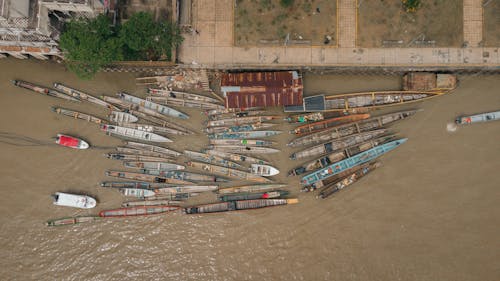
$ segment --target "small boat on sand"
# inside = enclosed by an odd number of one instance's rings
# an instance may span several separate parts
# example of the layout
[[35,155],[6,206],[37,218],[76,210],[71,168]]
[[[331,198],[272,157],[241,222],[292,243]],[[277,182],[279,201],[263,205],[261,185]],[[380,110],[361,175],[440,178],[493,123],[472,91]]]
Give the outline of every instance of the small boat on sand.
[[245,139],[210,139],[209,142],[210,145],[222,145],[243,146],[256,146],[258,147],[269,146],[274,144],[274,142],[270,141],[263,140]]
[[108,108],[112,110],[119,110],[117,107],[99,98],[90,95],[76,89],[72,88],[69,87],[59,83],[54,83],[53,86],[56,89],[68,95],[84,101],[85,101],[104,107]]
[[178,210],[180,207],[174,206],[157,205],[159,206],[137,206],[131,207],[106,210],[99,212],[99,217],[119,217],[138,216],[155,215]]
[[155,196],[156,193],[154,191],[146,189],[130,188],[120,188],[119,191],[121,193],[125,196],[137,197],[138,198],[150,197]]
[[203,152],[209,155],[217,156],[223,158],[228,159],[232,161],[242,162],[250,164],[254,163],[257,164],[270,164],[267,161],[253,157],[245,155],[243,155],[227,152],[215,150],[207,149],[209,150],[203,150]]
[[[167,89],[162,89],[148,88],[147,92],[150,94],[155,95],[161,97],[167,97],[185,100],[197,101],[209,103],[218,104],[220,103],[220,101],[214,98],[209,97],[185,92],[166,90]],[[219,109],[224,109],[222,108],[216,108]]]
[[218,190],[218,194],[222,194],[237,193],[245,192],[249,193],[256,192],[267,192],[280,189],[285,187],[288,185],[282,184],[260,184],[256,185],[250,185],[231,187],[221,188]]
[[220,212],[241,210],[254,209],[275,206],[283,205],[292,204],[298,203],[298,199],[256,199],[254,200],[242,200],[211,204],[201,205],[190,207],[184,209],[185,213],[189,214],[208,213]]
[[163,157],[159,157],[140,155],[129,154],[111,153],[106,153],[108,154],[104,154],[107,158],[115,160],[130,161],[138,161],[142,162],[146,161],[151,162],[167,162],[172,159],[170,158]]
[[467,116],[460,116],[455,119],[455,123],[460,125],[476,123],[492,121],[496,120],[500,120],[500,111],[496,111],[494,112],[490,112]]
[[131,103],[139,105],[167,116],[174,117],[182,119],[188,119],[189,117],[188,115],[172,108],[167,106],[158,104],[132,95],[127,94],[122,92],[123,93],[118,93],[117,96],[121,99]]
[[300,126],[289,132],[300,136],[313,133],[322,131],[332,127],[352,122],[358,121],[369,118],[371,114],[355,114],[351,115],[347,115],[339,117],[336,117]]
[[254,193],[248,193],[246,192],[229,194],[219,195],[219,200],[226,202],[231,201],[244,200],[265,199],[281,198],[286,196],[290,193],[287,191],[281,190],[277,190],[275,191],[260,192]]
[[203,153],[192,151],[185,150],[184,155],[194,160],[210,164],[213,164],[225,167],[232,168],[241,169],[244,168],[240,165],[234,162],[228,160],[222,157],[205,153]]
[[157,183],[181,184],[191,185],[195,183],[182,179],[171,177],[158,176],[141,173],[128,172],[122,171],[107,171],[106,176],[114,177],[132,180],[143,181]]
[[179,156],[182,154],[181,153],[171,149],[154,145],[147,144],[130,141],[126,143],[126,146],[132,148],[146,151],[159,152],[157,153],[169,154],[173,156]]
[[195,168],[202,170],[211,174],[219,175],[231,178],[234,178],[263,183],[270,182],[272,181],[264,177],[243,171],[238,170],[214,165],[192,161],[186,163],[186,165]]
[[121,154],[130,154],[138,156],[147,156],[161,158],[169,159],[173,159],[178,157],[171,154],[167,154],[156,152],[138,149],[126,147],[116,147],[117,152]]
[[273,148],[265,147],[247,146],[237,145],[210,145],[209,149],[226,152],[233,153],[248,154],[246,153],[255,154],[266,154],[277,153],[281,151]]
[[211,127],[204,129],[204,132],[209,133],[226,133],[241,132],[252,131],[256,130],[269,128],[277,125],[278,124],[270,123],[257,123],[253,124],[249,124],[233,126],[217,127]]
[[241,132],[231,132],[221,133],[209,134],[208,137],[210,139],[250,139],[255,138],[268,137],[280,134],[282,132],[280,131],[245,131]]
[[61,134],[57,134],[56,138],[56,143],[62,146],[64,146],[76,149],[86,149],[90,147],[88,143],[81,139],[67,135]]
[[135,116],[129,113],[121,111],[112,111],[110,115],[108,115],[108,119],[112,122],[119,124],[128,123],[134,123],[138,121],[138,118]]
[[49,96],[64,99],[66,100],[80,102],[80,100],[79,99],[65,94],[56,90],[51,89],[44,87],[38,86],[34,84],[25,81],[17,80],[12,80],[13,84],[16,86],[30,90],[31,90],[38,93]]
[[98,124],[103,124],[107,123],[106,121],[97,117],[93,116],[89,114],[83,113],[76,111],[58,107],[51,107],[51,110],[56,113],[59,114],[74,118]]
[[123,162],[124,166],[131,168],[149,169],[154,170],[164,171],[177,170],[184,170],[186,166],[176,164],[174,163],[162,162],[134,161],[131,161],[127,162]]
[[96,206],[97,202],[94,198],[88,196],[82,195],[69,194],[69,193],[56,192],[56,193],[52,195],[53,199],[53,204],[55,205],[71,207],[86,209],[94,208]]
[[96,216],[78,216],[74,217],[67,217],[49,220],[46,223],[47,226],[60,226],[73,225],[83,223],[92,222],[101,219],[100,217]]
[[101,130],[105,131],[106,133],[120,137],[124,137],[132,139],[136,139],[145,141],[156,142],[171,142],[173,141],[163,136],[157,134],[139,130],[135,129],[117,126],[111,125],[101,125]]
[[351,185],[378,167],[379,167],[379,163],[373,163],[368,165],[345,177],[338,181],[326,186],[322,188],[317,198],[321,198],[324,199],[333,194]]
[[257,164],[251,164],[251,170],[250,168],[251,173],[256,175],[268,177],[266,176],[273,176],[279,174],[279,170],[276,168],[269,165]]
[[276,119],[278,119],[278,116],[251,116],[247,117],[233,118],[228,119],[212,120],[207,122],[206,126],[209,127],[230,126],[235,126],[239,125],[256,123],[261,122],[270,121]]

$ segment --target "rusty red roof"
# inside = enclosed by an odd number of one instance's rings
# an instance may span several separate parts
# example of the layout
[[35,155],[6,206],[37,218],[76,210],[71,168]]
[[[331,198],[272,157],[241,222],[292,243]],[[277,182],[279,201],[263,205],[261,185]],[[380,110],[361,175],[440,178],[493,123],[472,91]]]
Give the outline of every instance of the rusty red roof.
[[227,73],[222,76],[221,83],[221,90],[225,93],[226,99],[226,108],[232,108],[269,107],[275,106],[296,105],[302,104],[302,98],[303,88],[301,76],[295,71],[280,71],[278,72],[256,72],[234,73]]

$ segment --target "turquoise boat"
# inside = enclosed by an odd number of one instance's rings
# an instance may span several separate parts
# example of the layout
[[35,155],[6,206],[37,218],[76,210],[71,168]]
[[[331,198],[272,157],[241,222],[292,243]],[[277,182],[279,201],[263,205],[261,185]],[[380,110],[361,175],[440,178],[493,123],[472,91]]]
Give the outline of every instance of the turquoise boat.
[[396,148],[408,140],[405,137],[404,139],[395,140],[373,148],[341,161],[332,164],[322,169],[316,171],[302,178],[301,183],[304,187],[312,184],[318,181],[323,180],[346,170],[362,164],[373,160],[386,153]]
[[474,123],[492,121],[496,120],[500,120],[500,110],[495,112],[481,113],[479,114],[467,116],[461,116],[456,118],[455,123],[461,125]]

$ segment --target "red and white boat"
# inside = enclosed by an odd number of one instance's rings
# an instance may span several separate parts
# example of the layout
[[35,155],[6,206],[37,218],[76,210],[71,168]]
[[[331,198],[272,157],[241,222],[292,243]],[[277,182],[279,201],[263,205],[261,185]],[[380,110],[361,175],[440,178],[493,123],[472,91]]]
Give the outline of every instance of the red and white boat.
[[89,148],[89,144],[86,142],[78,138],[67,135],[61,134],[57,134],[56,141],[57,144],[68,147],[78,149],[85,149]]

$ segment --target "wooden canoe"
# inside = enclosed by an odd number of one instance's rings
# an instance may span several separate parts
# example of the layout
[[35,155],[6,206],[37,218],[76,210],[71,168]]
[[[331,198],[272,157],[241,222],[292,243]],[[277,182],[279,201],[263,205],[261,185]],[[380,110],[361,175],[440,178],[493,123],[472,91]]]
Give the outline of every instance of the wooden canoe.
[[382,128],[386,125],[404,119],[413,115],[418,111],[416,110],[410,110],[408,111],[404,111],[386,114],[381,116],[368,119],[349,124],[342,125],[330,128],[324,131],[319,132],[297,138],[286,145],[293,147],[319,144],[331,140],[359,133]]
[[176,123],[167,121],[164,119],[157,116],[146,113],[140,111],[127,109],[127,113],[128,112],[132,114],[156,125],[157,126],[165,127],[165,128],[169,129],[171,134],[180,135],[190,135],[195,133],[191,130]]
[[282,198],[288,195],[289,193],[288,191],[280,190],[274,190],[276,191],[271,191],[252,193],[245,192],[219,195],[219,200],[224,202],[242,200],[266,199],[281,198]]
[[284,120],[290,123],[304,123],[321,121],[325,119],[324,114],[323,112],[312,112],[314,113],[301,114],[297,115],[293,115],[286,118]]
[[108,154],[103,154],[108,158],[113,160],[130,161],[140,161],[159,162],[167,162],[172,159],[171,158],[159,157],[140,155],[131,154],[111,153],[106,153]]
[[128,123],[124,123],[126,124],[121,124],[122,127],[124,127],[138,130],[148,132],[159,134],[167,134],[182,135],[186,135],[186,133],[182,131],[168,127],[157,126],[146,124]]
[[97,97],[88,94],[78,90],[64,85],[59,83],[54,83],[53,86],[56,89],[68,95],[76,98],[80,100],[95,104],[115,111],[120,110],[117,107]]
[[269,146],[275,144],[272,141],[248,139],[210,139],[209,142],[210,145],[218,145],[245,146],[254,146],[258,147]]
[[270,182],[272,181],[261,176],[250,173],[235,169],[219,166],[199,162],[191,161],[186,163],[187,166],[193,167],[212,174],[219,175],[231,178],[234,178],[263,183]]
[[163,89],[148,88],[148,93],[154,95],[162,97],[168,97],[186,100],[199,101],[209,103],[219,104],[221,102],[220,101],[214,98],[208,97],[206,96],[189,93],[177,91],[174,91]]
[[46,223],[47,226],[60,226],[73,225],[82,223],[93,222],[98,220],[102,218],[95,216],[77,216],[75,217],[67,217],[49,220]]
[[147,144],[143,143],[133,142],[130,141],[126,143],[127,148],[128,147],[133,148],[141,150],[155,152],[164,154],[168,154],[176,157],[181,155],[181,153],[171,149],[154,145]]
[[51,89],[33,84],[25,81],[18,80],[14,80],[12,81],[15,86],[17,86],[23,88],[45,95],[71,101],[80,102],[80,100],[79,99],[72,96],[70,96],[56,90]]
[[269,165],[257,164],[251,164],[251,170],[250,168],[251,173],[257,175],[266,177],[269,176],[273,176],[279,174],[280,171],[276,168]]
[[151,175],[142,173],[138,173],[121,171],[107,171],[106,174],[107,176],[128,179],[133,180],[150,182],[159,183],[182,184],[188,185],[194,183],[189,181],[172,177],[167,177]]
[[205,109],[221,109],[225,107],[222,105],[208,102],[198,101],[186,99],[182,99],[165,96],[148,96],[145,100],[149,101],[162,105],[194,108]]
[[208,115],[210,121],[211,120],[215,120],[228,119],[235,118],[248,117],[255,116],[264,115],[269,112],[265,111],[261,111],[255,110],[257,111],[243,111],[237,112],[227,113],[212,115]]
[[165,159],[173,159],[177,157],[171,154],[167,154],[156,152],[138,149],[126,147],[116,147],[117,152],[119,152],[119,154],[128,154],[140,156],[147,156],[160,158]]
[[122,181],[118,182],[109,181],[105,181],[100,183],[101,188],[102,187],[109,188],[135,188],[150,189],[154,189],[179,186],[175,184],[163,183],[141,182],[131,181],[133,182],[126,182]]
[[174,117],[182,119],[188,119],[189,117],[188,115],[172,108],[167,106],[158,104],[132,95],[127,94],[122,92],[123,93],[118,93],[117,96],[121,99],[131,103],[139,105],[167,116]]
[[159,206],[138,206],[123,208],[114,209],[106,210],[99,212],[99,217],[119,217],[138,216],[155,215],[178,210],[180,207],[174,206],[157,205]]
[[125,167],[134,168],[147,169],[163,171],[180,170],[184,170],[185,166],[167,162],[162,162],[140,161],[129,161],[123,163]]
[[[148,116],[163,120],[169,117],[156,111],[137,104],[132,103],[118,98],[107,96],[102,96],[103,100],[112,104],[134,115],[139,117],[144,118],[144,116]],[[145,115],[141,116],[137,113],[139,113],[139,112]]]
[[[246,112],[255,111],[262,109],[263,108],[259,108],[255,107],[256,108],[239,109],[241,108],[228,108],[220,109],[208,110],[204,113],[209,116],[225,114],[242,113]],[[238,116],[233,116],[236,117]]]
[[252,163],[259,164],[270,164],[267,161],[249,156],[245,155],[236,154],[234,153],[226,152],[215,150],[203,150],[206,154],[214,156],[216,156],[231,160],[232,161],[245,162],[243,163],[254,164]]
[[151,197],[156,195],[156,193],[154,191],[146,189],[130,188],[120,188],[119,191],[121,193],[125,196],[137,197],[138,198]]
[[139,130],[135,129],[118,126],[113,125],[109,125],[103,124],[105,125],[101,125],[101,130],[111,135],[119,137],[123,137],[127,138],[153,142],[171,142],[173,141],[163,136],[157,134]]
[[325,96],[325,111],[341,111],[361,108],[366,109],[371,109],[385,106],[406,104],[427,99],[445,94],[450,91],[381,91],[377,92],[369,92],[355,93],[336,95]]
[[247,117],[233,118],[228,119],[212,120],[207,122],[206,126],[209,127],[230,126],[234,126],[246,124],[250,124],[254,123],[270,121],[274,119],[278,119],[278,116],[251,116]]
[[138,118],[135,116],[129,113],[120,111],[112,111],[110,115],[108,115],[108,119],[112,122],[119,124],[128,123],[134,123],[138,121]]
[[337,139],[311,147],[305,149],[294,153],[289,158],[293,160],[298,160],[323,155],[355,145],[383,135],[387,134],[388,130],[386,129],[379,129],[351,135]]
[[289,132],[295,134],[301,136],[325,130],[329,128],[348,123],[363,120],[369,118],[371,114],[355,114],[351,115],[347,115],[339,117],[336,117],[300,126]]
[[154,190],[157,195],[169,194],[184,193],[198,193],[210,191],[214,191],[218,189],[218,186],[214,185],[194,185],[190,186],[186,185],[187,186],[179,186],[162,188],[156,189]]
[[211,145],[208,149],[215,150],[233,153],[247,154],[248,153],[253,154],[251,153],[258,154],[267,154],[276,153],[280,152],[280,150],[272,148],[266,147],[244,146],[238,145]]
[[270,123],[256,123],[254,124],[250,124],[234,126],[218,127],[212,127],[206,128],[205,127],[204,132],[209,133],[224,133],[241,132],[252,131],[256,130],[269,128],[277,125],[278,124]]
[[193,182],[224,182],[228,181],[225,178],[217,177],[218,176],[199,174],[190,172],[180,171],[162,171],[147,169],[141,169],[142,173],[150,175],[163,177],[168,178],[179,179],[188,181]]
[[184,209],[185,213],[189,214],[208,213],[220,212],[242,210],[254,209],[268,207],[298,203],[298,199],[256,199],[254,200],[242,200],[211,204],[201,205],[190,207]]
[[232,187],[220,188],[218,191],[219,194],[228,194],[232,193],[249,192],[266,192],[280,189],[285,187],[288,185],[282,184],[261,184],[257,185],[249,185]]
[[97,124],[105,124],[108,123],[104,120],[94,116],[76,111],[68,109],[57,107],[51,107],[51,110],[56,113],[59,114],[74,118]]
[[469,124],[475,123],[492,121],[496,120],[500,120],[500,111],[495,111],[497,112],[490,112],[467,116],[461,116],[456,118],[455,123],[460,125]]
[[154,206],[161,205],[178,207],[181,203],[181,201],[177,200],[140,200],[136,201],[129,201],[122,203],[122,207],[127,207],[146,206]]
[[210,139],[249,139],[267,137],[273,136],[277,135],[281,133],[281,131],[245,131],[241,132],[233,132],[221,133],[209,134],[208,137]]
[[225,167],[232,168],[241,169],[244,168],[240,165],[236,163],[223,158],[216,155],[214,155],[192,151],[185,150],[184,155],[194,160],[210,164],[213,164]]

